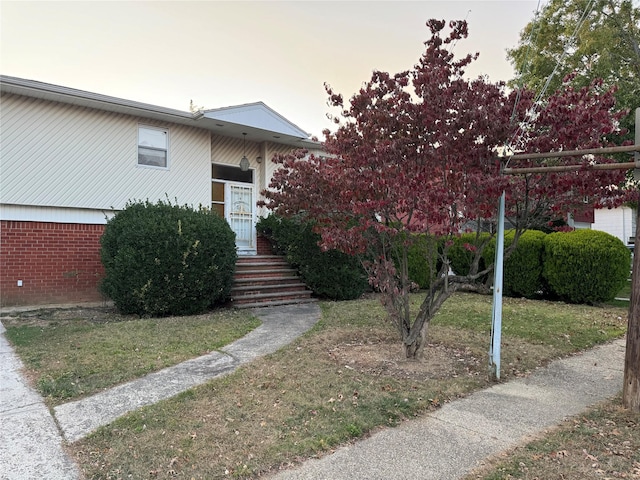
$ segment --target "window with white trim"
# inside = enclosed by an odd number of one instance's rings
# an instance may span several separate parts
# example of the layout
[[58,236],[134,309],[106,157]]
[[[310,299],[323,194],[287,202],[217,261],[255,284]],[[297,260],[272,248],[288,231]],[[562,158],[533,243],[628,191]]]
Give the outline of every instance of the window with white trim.
[[168,144],[169,130],[165,129],[140,125],[138,129],[138,165],[164,168],[168,168]]

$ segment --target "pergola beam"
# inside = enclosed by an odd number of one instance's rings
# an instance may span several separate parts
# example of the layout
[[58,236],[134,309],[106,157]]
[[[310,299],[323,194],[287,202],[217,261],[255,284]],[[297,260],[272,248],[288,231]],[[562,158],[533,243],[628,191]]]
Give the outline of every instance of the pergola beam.
[[[551,173],[554,172],[563,172],[585,170],[612,170],[640,168],[640,161],[631,162],[602,164],[588,164],[549,166],[511,168],[507,167],[503,169],[503,174]],[[603,155],[615,153],[640,152],[640,145],[621,146],[567,151],[539,153],[519,154],[508,157],[509,160],[531,160],[549,158],[555,158],[571,156],[579,156],[591,154],[598,155]]]
[[596,164],[587,164],[552,166],[540,167],[503,168],[503,174],[516,174],[539,173],[563,172],[585,170],[614,170],[640,168],[640,162],[626,162],[624,163]]

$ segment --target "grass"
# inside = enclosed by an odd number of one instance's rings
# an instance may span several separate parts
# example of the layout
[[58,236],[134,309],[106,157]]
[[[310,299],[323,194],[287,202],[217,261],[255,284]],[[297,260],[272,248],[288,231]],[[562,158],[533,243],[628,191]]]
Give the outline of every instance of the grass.
[[[255,477],[327,452],[339,445],[367,435],[379,428],[392,426],[488,385],[486,364],[489,339],[491,298],[471,294],[455,294],[433,321],[425,363],[440,359],[442,366],[426,371],[417,369],[417,364],[396,358],[378,362],[368,360],[367,354],[400,351],[396,333],[384,320],[384,313],[376,299],[322,304],[323,317],[312,331],[276,353],[257,360],[230,374],[155,405],[137,410],[69,447],[87,478],[168,478],[175,476],[198,479],[239,478]],[[505,298],[502,359],[504,379],[520,376],[552,359],[623,335],[626,323],[626,310],[614,307],[588,307]],[[415,308],[420,300],[417,294],[414,299]]]
[[625,285],[616,296],[616,297],[629,299],[631,295],[631,279],[630,277]]
[[580,480],[591,478],[612,479],[617,478],[640,479],[640,415],[631,413],[622,408],[620,397],[612,401],[602,403],[584,414],[568,419],[557,428],[543,437],[504,454],[499,458],[494,459],[477,472],[467,476],[464,480],[551,479]]
[[217,349],[243,336],[261,323],[246,312],[219,310],[212,314],[187,317],[144,319],[111,315],[107,321],[97,321],[84,317],[48,320],[41,315],[34,321],[31,317],[9,320],[3,319],[7,330],[6,335],[23,361],[34,384],[50,406],[78,398],[201,355]]
[[614,299],[606,303],[611,306],[615,306],[624,308],[628,309],[630,304],[631,292],[632,279],[630,275],[627,281],[623,287],[616,295]]
[[[612,338],[621,336],[625,330],[626,310],[608,307],[594,307],[583,305],[574,305],[545,301],[533,301],[525,299],[505,298],[503,302],[503,311],[502,332],[503,336],[515,340],[522,340],[534,345],[544,345],[552,348],[561,354],[566,354],[587,348]],[[466,298],[475,298],[463,313],[454,300],[446,302],[436,316],[436,324],[463,328],[487,334],[491,332],[491,308],[492,298],[488,296],[470,295]]]

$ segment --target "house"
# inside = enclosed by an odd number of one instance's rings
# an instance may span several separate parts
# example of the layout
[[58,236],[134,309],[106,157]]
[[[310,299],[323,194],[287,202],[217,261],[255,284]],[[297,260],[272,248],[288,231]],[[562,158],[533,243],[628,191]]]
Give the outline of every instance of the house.
[[590,229],[602,231],[618,238],[629,248],[633,248],[634,244],[636,228],[636,211],[628,206],[620,206],[620,207],[609,209],[596,209],[590,208],[578,214],[570,216],[568,221],[568,225],[576,229]]
[[285,153],[300,147],[319,152],[320,144],[311,140],[306,132],[261,102],[191,113],[20,78],[0,76],[1,107],[0,196],[0,305],[36,304],[101,300],[97,287],[103,271],[99,256],[99,240],[108,218],[131,200],[169,200],[182,204],[209,206],[227,219],[236,236],[239,254],[255,254],[260,250],[255,229],[256,218],[265,213],[255,208],[260,192],[268,186],[275,166],[270,160],[275,153]]

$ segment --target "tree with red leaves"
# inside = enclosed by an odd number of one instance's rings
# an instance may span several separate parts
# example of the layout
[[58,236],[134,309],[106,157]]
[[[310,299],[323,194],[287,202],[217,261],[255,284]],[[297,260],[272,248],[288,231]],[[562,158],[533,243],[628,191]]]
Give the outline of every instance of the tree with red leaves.
[[[397,327],[408,359],[419,356],[425,344],[430,321],[443,303],[462,285],[470,285],[493,269],[478,270],[484,244],[474,249],[475,257],[469,275],[449,275],[448,252],[453,240],[471,223],[495,222],[499,195],[506,191],[508,217],[516,229],[516,241],[523,231],[543,218],[582,207],[586,198],[597,206],[621,204],[625,194],[614,187],[624,181],[624,171],[588,171],[590,161],[613,162],[606,158],[582,158],[585,169],[579,172],[509,177],[500,174],[506,158],[497,156],[506,147],[527,152],[576,149],[604,146],[604,138],[617,132],[620,113],[613,113],[614,97],[598,83],[574,92],[569,86],[540,104],[531,91],[507,92],[504,84],[489,84],[484,78],[464,79],[464,70],[478,54],[455,59],[451,47],[467,35],[467,22],[451,21],[447,35],[445,21],[431,20],[426,24],[432,33],[423,55],[413,69],[393,75],[377,71],[345,107],[343,97],[325,85],[331,105],[340,109],[336,132],[324,131],[326,157],[309,156],[303,151],[273,158],[279,164],[263,203],[281,216],[301,215],[314,221],[323,246],[360,256],[373,286],[379,291],[390,321]],[[410,313],[408,251],[418,234],[444,239],[430,244],[433,251],[426,256],[434,277],[416,316]],[[567,159],[547,159],[546,164],[562,164]],[[509,167],[533,165],[523,161]]]

